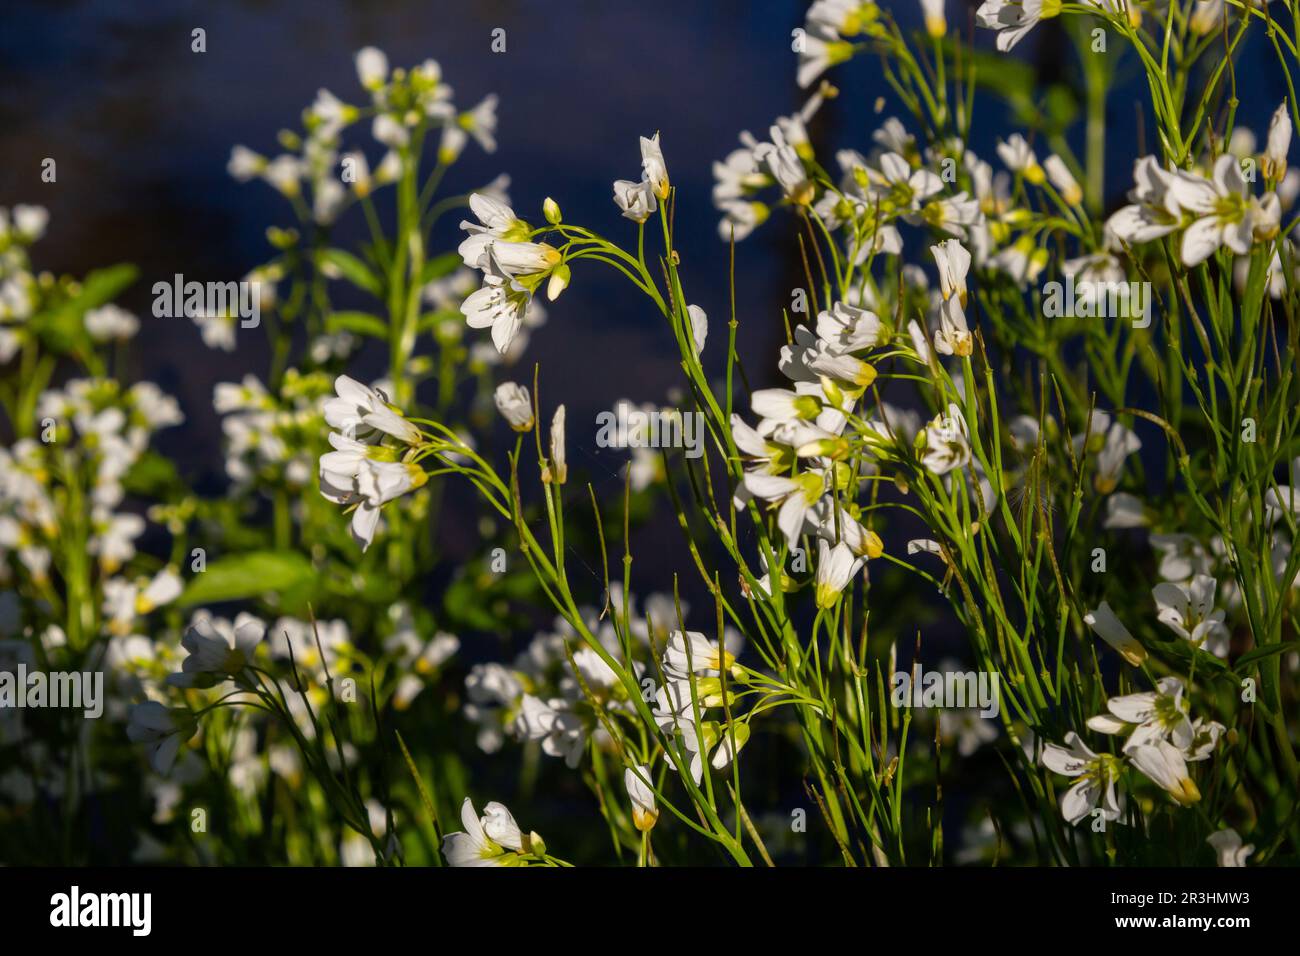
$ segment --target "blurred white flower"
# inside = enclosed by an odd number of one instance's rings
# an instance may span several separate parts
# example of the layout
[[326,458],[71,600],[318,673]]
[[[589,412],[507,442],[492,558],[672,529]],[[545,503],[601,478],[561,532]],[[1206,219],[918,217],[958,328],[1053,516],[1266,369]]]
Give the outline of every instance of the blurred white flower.
[[1206,841],[1215,851],[1217,865],[1221,867],[1244,867],[1249,856],[1254,852],[1255,848],[1253,844],[1243,845],[1240,835],[1233,828],[1224,828],[1207,837]]

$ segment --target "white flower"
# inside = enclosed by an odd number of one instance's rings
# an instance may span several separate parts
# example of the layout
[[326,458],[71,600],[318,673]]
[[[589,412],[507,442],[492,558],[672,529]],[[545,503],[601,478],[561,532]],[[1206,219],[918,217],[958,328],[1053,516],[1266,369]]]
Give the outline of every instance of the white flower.
[[280,155],[268,163],[263,169],[261,175],[266,182],[286,197],[297,196],[301,190],[300,181],[305,172],[304,164],[294,156]]
[[989,265],[1007,274],[1023,287],[1035,280],[1047,263],[1049,257],[1046,249],[1040,247],[1032,237],[1024,235],[1014,243],[1005,247],[990,260]]
[[658,199],[662,201],[667,199],[670,191],[670,183],[659,139],[659,132],[651,138],[640,137],[640,144],[644,179],[649,183]]
[[716,675],[724,668],[731,668],[734,663],[734,655],[708,638],[701,632],[673,630],[670,634],[662,656],[664,669],[669,678],[684,679],[691,673],[706,675]]
[[1060,14],[1061,0],[985,0],[976,12],[977,22],[980,26],[998,31],[996,45],[999,51],[1008,52],[1041,20]]
[[493,343],[499,353],[504,355],[524,324],[532,297],[527,288],[504,270],[496,258],[494,244],[488,244],[482,266],[484,273],[482,287],[467,297],[461,305],[460,310],[471,328],[490,328]]
[[351,533],[364,552],[372,542],[383,505],[425,484],[428,476],[419,465],[413,463],[391,462],[380,462],[367,460],[356,476],[353,486],[353,494],[357,504],[351,524]]
[[339,375],[335,382],[337,397],[324,401],[323,413],[327,423],[348,437],[364,441],[376,441],[381,431],[408,444],[418,444],[422,439],[421,432],[389,404],[387,397],[382,391],[368,387],[345,375]]
[[102,507],[98,507],[92,511],[92,527],[94,533],[88,544],[88,552],[97,556],[101,567],[107,573],[112,573],[137,553],[134,542],[145,530],[144,518],[130,513],[113,513]]
[[389,71],[389,65],[386,55],[379,49],[368,46],[358,51],[355,55],[355,64],[359,81],[364,88],[372,92],[376,91],[383,87],[387,79]]
[[719,223],[719,234],[723,241],[742,241],[769,217],[771,210],[763,203],[737,199],[720,203],[718,208],[725,215]]
[[1177,229],[1181,223],[1181,211],[1173,185],[1176,178],[1175,174],[1161,168],[1153,155],[1137,159],[1134,168],[1135,187],[1129,194],[1130,204],[1120,209],[1110,217],[1105,226],[1106,233],[1127,244],[1139,244],[1167,235]]
[[971,356],[973,349],[973,337],[969,330],[960,297],[954,296],[941,301],[939,310],[940,324],[934,335],[934,348],[940,354],[962,356]]
[[[491,243],[491,251],[501,269],[508,275],[518,277],[546,273],[561,263],[561,255],[555,248],[546,243],[526,242],[517,242],[497,239]],[[550,295],[551,300],[556,295]]]
[[181,595],[183,588],[183,580],[170,568],[163,568],[137,593],[135,601],[135,612],[140,615],[148,614],[159,607],[169,603]]
[[1019,133],[1011,135],[1008,140],[999,142],[996,148],[997,154],[1010,171],[1023,175],[1030,183],[1039,184],[1045,181],[1044,170],[1039,164],[1035,153],[1023,136]]
[[1203,36],[1212,32],[1217,32],[1220,28],[1224,14],[1225,0],[1196,0],[1195,7],[1189,22],[1192,30],[1199,35]]
[[1207,837],[1206,841],[1215,851],[1217,865],[1221,867],[1244,867],[1249,856],[1254,852],[1255,848],[1253,844],[1242,845],[1241,836],[1233,828],[1225,828],[1214,833]]
[[922,203],[943,190],[943,182],[937,174],[925,168],[913,169],[907,159],[893,152],[887,152],[878,157],[879,171],[867,170],[871,182],[869,193],[872,200],[888,201],[903,209],[917,211],[921,209]]
[[633,182],[626,180],[618,180],[613,183],[614,200],[624,217],[643,224],[657,208],[657,202],[652,184],[648,181]]
[[569,480],[569,467],[565,452],[564,427],[564,405],[555,410],[555,414],[551,419],[551,459],[546,466],[546,470],[541,477],[543,481],[561,485]]
[[815,419],[821,414],[823,406],[816,396],[809,394],[802,394],[792,389],[758,389],[751,394],[751,409],[762,418],[773,422],[808,421]]
[[1103,527],[1110,529],[1144,527],[1150,524],[1150,518],[1145,507],[1140,499],[1133,495],[1125,492],[1115,492],[1106,498],[1107,515],[1103,522]]
[[1082,189],[1062,158],[1056,154],[1052,154],[1044,161],[1044,167],[1048,178],[1060,194],[1062,199],[1067,205],[1076,206],[1083,201],[1083,193]]
[[131,707],[126,734],[132,742],[145,744],[151,767],[159,774],[166,775],[170,772],[181,745],[193,735],[198,727],[191,718],[179,716],[183,712],[176,712],[155,701],[147,701]]
[[816,572],[816,588],[815,599],[818,607],[826,609],[834,606],[840,594],[863,564],[862,559],[857,557],[847,544],[842,542],[831,547],[825,539],[818,538],[818,560]]
[[940,711],[939,720],[941,733],[945,741],[953,737],[957,738],[957,751],[961,756],[968,757],[977,751],[983,744],[992,742],[997,739],[998,734],[996,721],[982,717],[978,708],[946,708]]
[[971,263],[971,254],[955,239],[948,239],[930,247],[930,251],[937,263],[942,297],[946,301],[956,296],[961,306],[965,306],[968,299],[966,279]]
[[1062,816],[1071,824],[1076,824],[1100,805],[1102,819],[1111,822],[1119,819],[1121,812],[1116,789],[1119,773],[1118,762],[1109,754],[1098,755],[1089,749],[1072,730],[1065,737],[1066,748],[1050,742],[1044,746],[1041,758],[1042,764],[1055,773],[1080,779],[1061,797]]
[[1170,740],[1181,752],[1191,748],[1194,738],[1193,727],[1188,717],[1188,705],[1183,698],[1185,687],[1178,677],[1169,676],[1158,680],[1156,691],[1138,693],[1109,698],[1107,702],[1108,713],[1089,719],[1088,725],[1091,729],[1108,734],[1129,734],[1123,748],[1127,752],[1137,747],[1151,744],[1157,741]]
[[1084,618],[1085,623],[1104,641],[1117,651],[1133,666],[1140,666],[1147,657],[1146,651],[1136,640],[1114,613],[1107,602],[1103,601],[1097,608],[1088,612]]
[[1181,247],[1181,260],[1190,268],[1204,261],[1222,245],[1238,255],[1249,255],[1259,211],[1258,206],[1248,201],[1248,188],[1236,157],[1226,153],[1215,162],[1212,181],[1181,169],[1176,173],[1170,188],[1180,208],[1198,217],[1184,232]]
[[927,32],[931,37],[936,39],[944,36],[946,32],[946,21],[944,8],[946,0],[920,0]]
[[356,479],[369,460],[372,451],[385,451],[332,431],[327,438],[335,451],[322,454],[319,461],[320,486],[323,496],[337,504],[347,504],[354,500]]
[[251,662],[257,646],[265,636],[266,628],[262,621],[246,613],[241,613],[232,624],[226,620],[204,616],[197,616],[182,638],[181,644],[190,655],[182,662],[182,672],[168,675],[167,684],[184,688],[204,688],[239,676]]
[[797,83],[802,88],[806,88],[825,71],[832,66],[848,61],[853,55],[853,44],[837,38],[827,39],[808,33],[802,39],[802,47],[799,52],[799,63],[797,73]]
[[925,450],[921,458],[922,465],[936,475],[942,475],[956,468],[964,467],[970,462],[972,454],[968,439],[967,425],[959,407],[954,403],[949,403],[947,414],[936,416],[925,428]]
[[754,149],[755,160],[766,167],[787,198],[797,205],[808,205],[814,196],[814,186],[796,149],[788,143],[779,127],[773,126],[770,131],[773,141],[759,144]]
[[494,401],[498,411],[515,432],[528,432],[533,428],[534,416],[530,396],[527,388],[513,382],[504,382],[497,387],[494,393]]
[[1195,574],[1208,573],[1212,568],[1211,562],[1203,547],[1191,536],[1184,534],[1151,534],[1150,539],[1151,546],[1162,554],[1157,572],[1166,580],[1184,582],[1190,580]]
[[877,378],[876,368],[860,358],[840,351],[819,340],[801,351],[802,364],[811,372],[820,378],[824,376],[845,384],[851,388],[864,389],[872,384]]
[[1280,181],[1286,174],[1288,154],[1293,133],[1293,127],[1287,101],[1283,100],[1271,119],[1267,140],[1267,146],[1263,157],[1262,168],[1266,178]]
[[499,97],[492,93],[471,110],[460,114],[443,127],[442,138],[439,148],[439,160],[443,163],[452,163],[458,158],[471,135],[488,154],[496,151],[495,133],[497,126],[496,109]]
[[227,165],[227,171],[230,176],[240,182],[245,182],[256,176],[260,175],[266,167],[267,161],[265,157],[241,145],[237,145],[232,148],[231,155]]
[[115,340],[122,341],[129,339],[135,335],[139,328],[139,320],[129,312],[113,304],[109,304],[89,311],[85,315],[85,326],[87,332],[94,341],[103,342]]
[[[696,784],[703,780],[704,760],[712,753],[711,766],[718,771],[726,768],[734,757],[747,742],[750,734],[748,723],[738,722],[726,733],[716,721],[703,721],[698,725],[691,720],[679,720],[675,728],[680,735],[684,747],[691,756],[689,770]],[[675,763],[668,763],[670,769],[677,770]]]
[[508,204],[500,199],[484,193],[473,193],[469,199],[470,209],[480,222],[473,223],[463,219],[459,227],[470,234],[458,247],[458,251],[467,266],[481,269],[489,244],[496,239],[511,241],[525,241],[531,233],[531,226],[525,221],[518,218]]
[[28,243],[36,241],[42,237],[47,227],[49,219],[49,213],[44,207],[32,205],[20,204],[13,207],[12,212],[13,226],[18,238]]
[[234,317],[227,315],[200,315],[192,316],[194,322],[199,325],[202,339],[207,347],[229,352],[234,350],[236,346],[236,323]]
[[816,334],[828,347],[841,352],[855,352],[876,347],[885,343],[891,337],[892,331],[875,312],[841,302],[835,302],[830,310],[820,312],[817,318]]
[[659,813],[654,792],[649,785],[650,775],[648,769],[643,765],[625,768],[624,780],[625,788],[632,804],[633,822],[638,831],[647,832],[655,826]]
[[744,475],[743,484],[745,491],[757,498],[780,504],[777,519],[778,526],[784,534],[789,548],[797,547],[799,537],[804,531],[811,511],[829,489],[831,475],[825,470],[811,469],[792,477],[749,472]]
[[1223,725],[1215,721],[1207,721],[1203,718],[1199,718],[1192,723],[1193,740],[1191,745],[1184,753],[1185,759],[1189,762],[1194,762],[1206,760],[1212,755],[1226,729]]
[[1178,747],[1164,740],[1159,740],[1153,743],[1136,746],[1129,753],[1134,766],[1154,782],[1171,794],[1180,805],[1188,806],[1199,801],[1201,797],[1199,790],[1188,774],[1184,755]]
[[1229,647],[1229,632],[1224,622],[1225,613],[1221,610],[1214,610],[1215,594],[1217,587],[1217,580],[1209,575],[1198,574],[1187,584],[1163,582],[1153,587],[1152,594],[1158,608],[1158,619],[1181,637],[1198,647],[1203,647],[1215,656],[1226,659]]
[[448,864],[454,867],[524,865],[519,855],[523,851],[523,836],[517,824],[507,808],[496,802],[487,803],[482,819],[477,814],[469,797],[462,804],[461,819],[466,831],[449,833],[443,838],[442,853]]
[[1127,456],[1141,450],[1142,442],[1132,430],[1118,422],[1113,422],[1106,412],[1095,410],[1091,414],[1087,435],[1081,434],[1074,436],[1073,443],[1076,455],[1086,452],[1096,454],[1097,469],[1094,479],[1094,487],[1099,494],[1110,494],[1117,486]]
[[692,342],[694,347],[694,351],[697,356],[702,353],[708,335],[708,324],[707,315],[703,308],[697,305],[688,305],[687,310],[691,328]]
[[550,756],[562,757],[570,768],[577,767],[585,750],[586,732],[581,719],[575,714],[568,710],[566,701],[560,698],[544,701],[530,694],[524,694],[514,725],[515,733],[523,739],[541,742],[542,751]]

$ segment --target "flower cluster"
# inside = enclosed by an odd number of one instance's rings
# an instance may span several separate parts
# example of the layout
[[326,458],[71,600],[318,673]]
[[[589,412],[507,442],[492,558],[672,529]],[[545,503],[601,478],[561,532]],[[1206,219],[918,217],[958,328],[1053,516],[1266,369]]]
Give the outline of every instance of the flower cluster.
[[351,528],[354,539],[365,549],[372,543],[384,504],[424,485],[427,480],[427,473],[411,460],[425,440],[422,432],[391,405],[382,391],[368,387],[343,374],[335,382],[337,396],[324,403],[324,419],[333,430],[328,437],[333,450],[320,456],[319,473],[321,493],[329,500],[353,509]]
[[1120,757],[1093,752],[1074,731],[1065,735],[1066,746],[1045,744],[1041,757],[1043,765],[1058,774],[1078,779],[1061,798],[1061,813],[1073,825],[1095,811],[1107,822],[1120,820],[1124,808],[1116,787],[1126,762],[1170,794],[1175,802],[1186,807],[1201,800],[1201,793],[1188,772],[1187,763],[1209,760],[1226,729],[1222,724],[1201,718],[1191,721],[1183,681],[1173,676],[1160,679],[1155,691],[1112,697],[1107,703],[1107,712],[1089,719],[1087,725],[1092,730],[1109,735],[1127,735]]

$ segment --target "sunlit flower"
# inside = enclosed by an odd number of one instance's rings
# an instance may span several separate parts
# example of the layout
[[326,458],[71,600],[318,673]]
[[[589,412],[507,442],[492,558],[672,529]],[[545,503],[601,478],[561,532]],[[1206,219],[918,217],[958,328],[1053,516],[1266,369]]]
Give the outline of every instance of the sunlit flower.
[[1123,748],[1127,751],[1162,740],[1169,740],[1181,751],[1185,751],[1193,745],[1194,733],[1188,714],[1188,705],[1184,698],[1184,685],[1181,679],[1172,676],[1159,679],[1156,691],[1138,693],[1109,698],[1106,705],[1109,713],[1089,719],[1088,724],[1091,729],[1110,734],[1129,734]]
[[323,406],[323,413],[327,423],[348,437],[364,441],[375,441],[382,432],[408,444],[418,444],[422,439],[420,430],[408,421],[389,402],[383,391],[368,387],[346,375],[339,375],[335,381],[337,397],[326,400]]
[[1117,617],[1107,602],[1102,601],[1098,607],[1085,615],[1084,620],[1095,634],[1117,651],[1133,666],[1140,666],[1147,657],[1146,651]]
[[970,462],[972,454],[968,439],[968,432],[965,419],[957,405],[950,403],[946,414],[938,415],[928,423],[924,430],[925,448],[921,458],[922,465],[936,475],[942,475],[956,468],[964,467]]
[[639,831],[646,832],[654,827],[659,816],[654,792],[649,785],[650,776],[647,768],[643,765],[625,768],[624,784],[632,805],[633,821],[635,826]]
[[513,382],[504,382],[497,387],[494,393],[494,401],[498,411],[514,431],[527,432],[532,429],[534,422],[534,415],[530,396],[527,388]]
[[1152,743],[1139,745],[1128,751],[1134,766],[1150,779],[1169,793],[1179,805],[1188,806],[1199,801],[1201,795],[1195,783],[1188,774],[1184,755],[1178,747],[1165,740],[1158,740]]
[[1155,586],[1152,593],[1158,608],[1158,619],[1181,637],[1196,646],[1201,647],[1221,658],[1228,656],[1229,632],[1224,622],[1225,612],[1214,609],[1215,594],[1217,587],[1216,579],[1208,575],[1198,574],[1187,584],[1163,582]]
[[1286,175],[1288,154],[1293,134],[1293,127],[1287,101],[1285,99],[1273,114],[1268,131],[1267,144],[1262,163],[1262,169],[1267,179],[1280,180]]
[[657,131],[652,138],[641,137],[640,142],[644,180],[650,184],[656,197],[662,202],[668,198],[670,190],[670,183],[659,139],[659,134]]
[[464,832],[451,832],[443,838],[442,853],[448,864],[454,867],[504,866],[525,865],[522,857],[524,836],[506,806],[496,802],[487,803],[481,819],[467,796],[462,805],[461,816]]
[[862,562],[846,544],[842,542],[831,547],[825,539],[819,539],[815,599],[818,607],[826,609],[834,606],[840,594],[861,566]]
[[495,256],[495,245],[489,244],[482,265],[484,274],[482,287],[467,297],[460,307],[470,328],[490,328],[493,343],[500,354],[506,353],[525,321],[532,296],[525,286],[505,271]]
[[566,416],[565,407],[562,403],[554,413],[550,433],[550,458],[543,480],[557,484],[564,484],[567,480],[566,434],[565,427]]
[[1075,824],[1099,808],[1103,820],[1110,822],[1117,821],[1122,813],[1116,786],[1119,775],[1119,762],[1109,754],[1097,754],[1090,750],[1072,730],[1065,737],[1065,747],[1052,743],[1044,745],[1041,757],[1042,764],[1053,772],[1078,779],[1061,798],[1061,813],[1068,823]]

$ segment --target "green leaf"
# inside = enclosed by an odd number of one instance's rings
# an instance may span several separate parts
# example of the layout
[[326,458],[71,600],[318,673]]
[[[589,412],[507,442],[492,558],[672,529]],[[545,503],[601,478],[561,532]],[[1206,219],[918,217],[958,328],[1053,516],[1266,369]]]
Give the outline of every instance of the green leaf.
[[326,327],[329,332],[345,331],[387,340],[389,334],[389,326],[382,318],[369,313],[356,311],[333,312],[326,318]]
[[1192,667],[1226,674],[1230,669],[1224,661],[1202,649],[1195,647],[1182,638],[1155,642],[1148,646],[1164,655],[1176,659],[1185,667]]
[[123,477],[122,484],[126,491],[134,495],[151,498],[161,498],[166,491],[179,485],[180,481],[176,466],[167,458],[150,450],[144,453],[131,467]]
[[255,551],[222,558],[208,564],[206,570],[195,575],[183,592],[178,603],[183,606],[235,600],[288,591],[310,583],[315,575],[314,569],[306,557],[295,551]]
[[341,249],[329,248],[317,252],[317,262],[320,267],[337,272],[355,286],[379,298],[383,299],[383,286],[381,281],[363,261]]
[[84,278],[76,295],[54,308],[33,317],[29,325],[48,348],[61,353],[66,353],[91,346],[84,328],[84,313],[110,301],[137,278],[138,270],[132,264],[119,264],[106,268],[92,271]]
[[450,274],[461,264],[462,258],[458,252],[449,252],[440,255],[426,262],[420,275],[420,282],[421,286]]
[[1255,649],[1242,655],[1232,666],[1233,671],[1239,672],[1263,659],[1276,655],[1300,650],[1300,640],[1273,644]]

